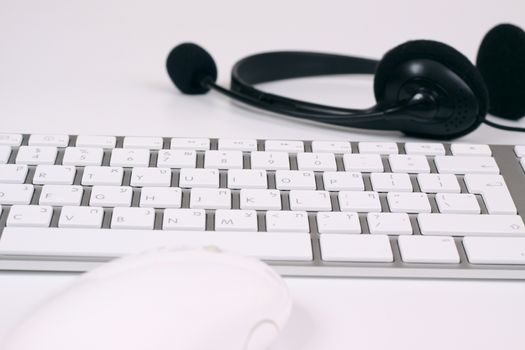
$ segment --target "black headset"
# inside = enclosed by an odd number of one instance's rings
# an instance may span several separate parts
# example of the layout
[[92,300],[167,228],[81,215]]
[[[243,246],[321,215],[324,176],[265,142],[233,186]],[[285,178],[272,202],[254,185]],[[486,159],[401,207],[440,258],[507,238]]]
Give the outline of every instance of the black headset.
[[[525,132],[525,128],[518,128],[497,124],[485,119],[487,113],[510,119],[517,119],[525,115],[525,31],[508,23],[497,26],[487,33],[478,51],[477,68],[463,55],[452,47],[436,41],[422,40],[409,41],[388,51],[380,61],[357,57],[311,52],[270,52],[253,55],[242,59],[234,65],[231,75],[231,91],[216,84],[217,74],[216,64],[210,54],[196,44],[184,43],[175,47],[168,56],[166,64],[169,76],[178,89],[186,94],[203,94],[212,89],[229,97],[258,108],[303,119],[355,128],[385,130],[397,130],[411,136],[438,139],[453,139],[464,135],[474,130],[482,123],[506,130]],[[312,103],[264,92],[256,88],[255,84],[294,78],[337,74],[374,74],[374,92],[377,104],[369,109],[351,109]]]

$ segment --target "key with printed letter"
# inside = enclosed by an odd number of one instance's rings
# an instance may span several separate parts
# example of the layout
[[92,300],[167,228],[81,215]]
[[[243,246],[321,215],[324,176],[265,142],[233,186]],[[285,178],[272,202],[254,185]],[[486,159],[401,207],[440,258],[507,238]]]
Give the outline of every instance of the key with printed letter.
[[128,207],[131,205],[132,195],[132,188],[128,186],[93,186],[91,191],[90,202],[90,206],[111,207]]
[[122,184],[123,176],[124,173],[123,168],[119,167],[93,166],[86,166],[82,177],[81,184],[84,185],[106,185],[110,186],[114,185],[117,186]]
[[74,178],[76,174],[76,170],[74,166],[52,165],[37,165],[33,179],[33,184],[46,184],[65,185],[69,185],[73,184]]
[[181,169],[180,174],[179,183],[179,187],[186,188],[192,188],[196,187],[205,188],[219,188],[219,171],[216,169],[202,169]]
[[116,229],[153,229],[155,216],[155,211],[151,208],[130,208],[118,207],[113,210],[113,213],[111,223],[111,228]]
[[180,208],[181,204],[182,192],[180,188],[170,187],[143,187],[141,190],[139,207],[162,208]]
[[192,188],[190,196],[190,208],[195,209],[231,209],[231,193],[230,189],[200,188]]
[[103,208],[99,207],[71,206],[64,206],[61,211],[58,226],[62,228],[101,228],[104,214]]
[[43,185],[39,200],[39,205],[62,206],[71,206],[80,205],[82,200],[83,190],[82,186],[56,185]]
[[28,172],[28,165],[8,164],[0,164],[0,183],[9,184],[23,184],[27,176]]
[[253,189],[241,189],[240,194],[240,208],[243,209],[266,210],[281,210],[281,198],[279,190]]
[[164,211],[163,224],[163,230],[178,230],[201,231],[205,230],[206,215],[204,210],[200,209],[167,209]]
[[141,167],[133,168],[131,176],[130,185],[136,187],[150,186],[151,187],[166,187],[170,186],[171,182],[171,170],[168,168],[155,168]]
[[18,227],[20,226],[25,227],[48,227],[50,223],[53,212],[52,206],[28,205],[13,205],[9,213],[6,224],[7,226]]
[[220,209],[215,212],[215,231],[240,231],[257,232],[257,213],[253,210],[226,210]]
[[315,190],[316,186],[315,179],[313,171],[277,170],[275,175],[276,183],[276,188],[282,190],[302,189],[303,190]]

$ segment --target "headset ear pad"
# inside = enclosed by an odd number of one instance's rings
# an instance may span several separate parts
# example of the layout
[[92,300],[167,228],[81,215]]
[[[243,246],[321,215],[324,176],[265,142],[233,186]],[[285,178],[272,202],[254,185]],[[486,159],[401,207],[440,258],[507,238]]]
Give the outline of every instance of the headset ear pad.
[[[407,42],[396,47],[387,52],[377,66],[374,81],[374,91],[376,99],[378,103],[385,101],[387,90],[399,67],[408,62],[414,60],[427,60],[434,61],[449,69],[462,80],[470,89],[477,100],[478,110],[474,120],[471,125],[465,129],[455,133],[451,132],[447,138],[454,138],[465,134],[473,130],[483,122],[488,109],[488,92],[482,77],[476,67],[462,54],[453,48],[445,44],[439,42],[427,40],[416,40]],[[415,71],[413,78],[417,78],[423,81],[427,78],[424,75],[420,76]],[[455,91],[446,91],[450,99]],[[408,134],[415,134],[411,132]]]

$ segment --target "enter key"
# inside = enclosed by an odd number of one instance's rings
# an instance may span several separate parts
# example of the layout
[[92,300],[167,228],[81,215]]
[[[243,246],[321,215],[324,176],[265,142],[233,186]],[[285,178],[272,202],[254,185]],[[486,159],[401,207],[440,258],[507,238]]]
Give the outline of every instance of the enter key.
[[478,194],[482,195],[486,207],[489,214],[516,214],[517,210],[504,179],[502,175],[482,174],[466,174],[464,178],[468,191],[473,194]]

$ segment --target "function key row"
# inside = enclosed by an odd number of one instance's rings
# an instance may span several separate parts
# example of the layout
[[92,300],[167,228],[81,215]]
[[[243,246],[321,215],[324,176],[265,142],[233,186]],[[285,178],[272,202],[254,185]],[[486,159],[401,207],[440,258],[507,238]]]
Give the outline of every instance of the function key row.
[[[156,150],[169,148],[174,149],[203,151],[211,149],[212,142],[210,138],[171,138],[167,145],[162,137],[148,137],[131,136],[123,138],[122,148],[142,148]],[[379,154],[384,155],[400,153],[399,145],[394,142],[358,142],[356,151],[353,151],[351,143],[347,141],[316,141],[311,142],[311,152],[346,153]],[[406,154],[434,156],[447,154],[444,145],[439,143],[407,142],[404,147]],[[57,134],[34,134],[29,136],[28,145],[33,146],[43,146],[66,147],[70,145],[70,136]],[[236,150],[246,152],[261,150],[256,139],[238,139],[220,138],[217,143],[217,150]],[[82,147],[113,148],[117,147],[117,136],[99,136],[81,135],[76,138],[73,146]],[[306,151],[305,142],[296,140],[266,140],[261,148],[267,151],[278,151],[296,153]],[[489,146],[484,144],[471,144],[453,143],[450,147],[451,155],[465,155],[488,156],[492,154]],[[22,134],[0,134],[0,145],[11,146],[18,146],[22,145],[23,138]],[[520,146],[516,146],[516,152],[522,152]]]

